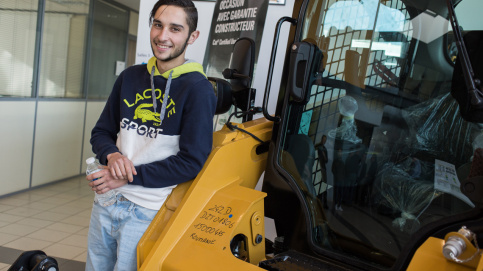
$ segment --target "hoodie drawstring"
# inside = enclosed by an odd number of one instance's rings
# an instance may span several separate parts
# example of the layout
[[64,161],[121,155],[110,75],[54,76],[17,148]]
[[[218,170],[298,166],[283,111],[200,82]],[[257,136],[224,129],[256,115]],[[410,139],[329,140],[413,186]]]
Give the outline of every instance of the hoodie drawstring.
[[154,112],[158,111],[156,110],[157,108],[156,97],[154,85],[154,80],[155,66],[153,65],[150,76],[151,86],[152,92],[152,96]]
[[173,70],[172,70],[169,75],[166,85],[165,93],[164,95],[162,107],[160,113],[160,124],[161,124],[163,120],[165,115],[165,111],[167,106],[170,89],[170,88],[172,77]]
[[[161,125],[164,119],[166,108],[167,106],[170,89],[170,87],[172,79],[173,70],[172,69],[168,77],[168,79],[166,84],[165,93],[163,99],[163,103],[160,112],[160,125]],[[151,80],[151,86],[152,92],[153,104],[154,112],[158,111],[157,110],[156,96],[155,92],[154,83],[154,78],[155,66],[153,66],[152,69],[150,78]]]

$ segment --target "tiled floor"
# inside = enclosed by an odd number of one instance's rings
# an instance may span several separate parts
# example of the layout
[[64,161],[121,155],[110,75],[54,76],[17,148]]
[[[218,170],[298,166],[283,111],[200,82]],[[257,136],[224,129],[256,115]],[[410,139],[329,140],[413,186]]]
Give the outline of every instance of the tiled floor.
[[79,176],[65,181],[0,199],[0,271],[7,270],[22,252],[32,250],[41,250],[58,261],[60,270],[76,271],[85,269],[88,227],[94,194],[86,184],[85,176]]

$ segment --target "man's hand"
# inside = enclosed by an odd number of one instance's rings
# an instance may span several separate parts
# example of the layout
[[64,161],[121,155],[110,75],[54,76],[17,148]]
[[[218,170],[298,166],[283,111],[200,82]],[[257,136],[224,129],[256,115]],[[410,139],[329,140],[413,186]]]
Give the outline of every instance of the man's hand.
[[103,194],[111,190],[122,186],[127,184],[128,180],[124,178],[123,179],[115,178],[113,177],[109,168],[104,166],[104,169],[98,172],[89,175],[85,178],[90,182],[88,184],[91,188],[94,191],[98,194]]
[[133,180],[133,175],[137,175],[136,169],[135,168],[132,162],[126,157],[117,151],[116,153],[112,153],[108,155],[107,154],[108,165],[107,165],[113,178],[118,179],[126,179],[130,182],[134,181]]

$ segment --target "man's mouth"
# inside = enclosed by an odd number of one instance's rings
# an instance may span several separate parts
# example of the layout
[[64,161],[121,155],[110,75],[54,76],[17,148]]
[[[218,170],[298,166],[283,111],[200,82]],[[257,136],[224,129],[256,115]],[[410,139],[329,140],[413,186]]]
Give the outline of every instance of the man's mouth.
[[162,50],[168,49],[172,47],[171,46],[163,44],[157,43],[155,43],[156,47]]

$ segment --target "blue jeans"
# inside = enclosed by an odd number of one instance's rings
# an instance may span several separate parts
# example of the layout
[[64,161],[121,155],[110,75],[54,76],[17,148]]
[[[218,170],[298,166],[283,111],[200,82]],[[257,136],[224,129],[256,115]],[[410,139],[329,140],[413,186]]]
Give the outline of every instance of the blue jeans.
[[153,219],[158,211],[144,208],[129,201],[120,194],[117,194],[115,203],[105,208],[94,201],[91,217],[88,236],[88,245],[86,265],[86,271],[137,270],[137,254],[136,250],[138,242]]

